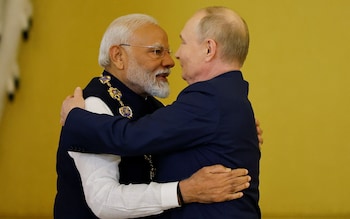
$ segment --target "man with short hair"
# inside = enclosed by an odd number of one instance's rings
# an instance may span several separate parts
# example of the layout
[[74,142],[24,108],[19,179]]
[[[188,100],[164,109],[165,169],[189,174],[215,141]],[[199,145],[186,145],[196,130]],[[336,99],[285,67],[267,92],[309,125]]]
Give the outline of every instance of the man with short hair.
[[[202,168],[194,174],[190,176],[160,184],[152,181],[157,178],[157,162],[156,157],[147,153],[137,152],[126,154],[121,158],[114,150],[92,151],[112,154],[91,154],[79,152],[88,152],[80,142],[82,138],[67,130],[63,126],[57,155],[58,191],[56,196],[54,213],[55,219],[82,218],[131,218],[158,214],[169,208],[180,207],[179,200],[186,203],[195,202],[209,203],[207,202],[232,200],[242,196],[241,191],[249,186],[249,177],[246,169],[231,170],[220,165]],[[167,78],[174,63],[171,57],[166,33],[156,22],[152,17],[140,14],[131,14],[117,19],[108,27],[101,42],[99,60],[99,64],[105,69],[102,75],[91,80],[84,91],[86,109],[93,112],[125,118],[129,121],[134,121],[164,106],[152,96],[166,97],[169,92]],[[138,138],[142,136],[136,135],[132,138]],[[182,196],[178,193],[182,189]],[[99,148],[99,143],[94,145]],[[181,180],[181,185],[177,184]]]

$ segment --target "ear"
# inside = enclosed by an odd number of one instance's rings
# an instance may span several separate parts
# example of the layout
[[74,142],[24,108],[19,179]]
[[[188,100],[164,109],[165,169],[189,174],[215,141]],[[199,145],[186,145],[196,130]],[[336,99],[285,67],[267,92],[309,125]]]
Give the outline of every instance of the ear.
[[207,39],[206,42],[206,61],[209,61],[214,58],[216,53],[217,53],[217,46],[216,42],[212,39]]
[[115,66],[119,69],[124,69],[125,53],[121,47],[117,45],[113,45],[115,46],[110,47],[109,51],[109,55],[111,62],[111,64]]

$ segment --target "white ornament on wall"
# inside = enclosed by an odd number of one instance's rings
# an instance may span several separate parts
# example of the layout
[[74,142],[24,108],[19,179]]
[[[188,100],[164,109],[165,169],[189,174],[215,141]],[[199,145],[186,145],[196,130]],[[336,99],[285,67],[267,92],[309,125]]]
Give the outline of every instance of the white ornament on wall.
[[18,65],[17,57],[19,44],[22,40],[27,40],[29,36],[29,32],[32,21],[32,6],[30,0],[0,0],[0,121],[2,115],[5,103],[14,100],[16,89],[18,88],[20,80],[20,69]]

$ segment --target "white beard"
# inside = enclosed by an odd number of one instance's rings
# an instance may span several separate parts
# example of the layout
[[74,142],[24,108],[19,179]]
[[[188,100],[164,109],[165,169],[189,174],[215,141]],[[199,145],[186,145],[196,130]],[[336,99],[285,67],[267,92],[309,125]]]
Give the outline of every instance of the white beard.
[[157,81],[156,76],[157,75],[163,73],[170,73],[170,69],[159,70],[156,72],[148,72],[143,69],[137,64],[135,60],[131,59],[128,64],[128,69],[127,78],[131,83],[135,84],[143,89],[147,94],[161,98],[165,98],[169,95],[170,91],[169,85],[168,82],[162,81]]

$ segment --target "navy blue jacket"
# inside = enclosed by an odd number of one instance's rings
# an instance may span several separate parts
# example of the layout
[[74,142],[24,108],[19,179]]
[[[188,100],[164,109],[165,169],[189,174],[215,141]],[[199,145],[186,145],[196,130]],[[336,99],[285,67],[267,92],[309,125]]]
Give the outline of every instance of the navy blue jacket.
[[[67,154],[67,149],[70,148],[75,137],[68,132],[62,129],[57,153],[56,166],[58,176],[57,181],[57,192],[54,207],[54,219],[93,219],[97,218],[86,204],[81,181],[78,170],[76,168],[73,159]],[[133,111],[133,119],[139,118],[154,111],[163,106],[159,101],[152,97],[145,98],[138,95],[128,88],[117,79],[107,72],[105,70],[102,74],[111,76],[111,82],[112,86],[117,88],[121,91],[123,95],[122,99],[125,105],[127,105],[131,107]],[[135,183],[150,183],[149,173],[150,171],[150,166],[143,156],[137,156],[129,157],[123,156],[120,165],[119,163],[120,178],[119,182],[124,184]],[[108,86],[99,82],[99,76],[91,80],[84,90],[84,98],[92,96],[98,97],[106,103],[113,113],[114,115],[118,115],[118,110],[120,106],[119,102],[111,98],[108,92]]]
[[248,96],[248,83],[244,81],[240,71],[232,71],[221,75],[208,81],[194,83],[183,90],[173,104],[160,109],[135,121],[130,121],[121,117],[113,117],[106,115],[98,115],[76,108],[71,111],[67,118],[64,130],[74,136],[74,141],[70,149],[77,149],[82,151],[100,153],[111,153],[125,155],[140,155],[150,153],[161,155],[159,160],[156,181],[162,182],[180,180],[188,177],[201,167],[216,164],[222,164],[231,168],[247,168],[252,179],[250,187],[245,192],[243,198],[227,202],[211,204],[201,204],[197,203],[189,204],[183,207],[166,211],[160,218],[206,218],[210,219],[215,218],[239,218],[250,219],[261,218],[260,208],[258,204],[259,198],[259,164],[260,156],[254,114]]

